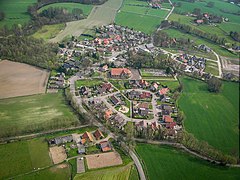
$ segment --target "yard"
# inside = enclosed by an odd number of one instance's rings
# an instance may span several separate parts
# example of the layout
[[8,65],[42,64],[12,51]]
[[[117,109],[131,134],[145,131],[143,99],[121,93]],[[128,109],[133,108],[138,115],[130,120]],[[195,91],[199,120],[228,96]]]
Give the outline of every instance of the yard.
[[92,80],[88,79],[84,79],[82,80],[77,80],[75,83],[76,88],[78,88],[82,86],[92,87],[96,85],[97,86],[103,83],[103,81],[98,79],[90,79]]
[[136,149],[137,153],[143,161],[145,171],[150,180],[167,179],[204,179],[202,180],[209,179],[239,179],[240,175],[240,172],[238,168],[229,168],[213,165],[205,161],[199,159],[174,148],[166,146],[153,145],[147,144],[137,144]]
[[37,0],[20,0],[22,1],[16,0],[0,0],[0,11],[3,11],[5,14],[5,19],[2,21],[0,21],[0,27],[2,27],[6,24],[9,28],[10,27],[14,24],[22,24],[26,23],[30,20],[30,16],[27,14],[27,10],[28,6],[32,5],[32,4],[37,2]]
[[0,145],[0,152],[2,155],[0,159],[0,179],[4,179],[28,172],[40,167],[45,167],[51,165],[52,165],[51,159],[50,159],[48,151],[48,146],[46,141],[44,141],[44,138],[37,138],[39,139],[28,140],[16,142]]
[[23,97],[12,98],[0,100],[0,110],[1,108],[0,117],[0,121],[1,125],[0,130],[0,137],[13,136],[17,135],[43,131],[52,129],[56,129],[73,126],[79,124],[78,118],[72,110],[68,105],[63,96],[62,92],[54,94],[46,94],[38,95]]
[[187,131],[193,134],[198,139],[206,141],[211,145],[225,153],[231,154],[235,156],[239,155],[239,132],[238,128],[239,118],[239,83],[223,82],[223,86],[219,94],[209,93],[207,89],[207,84],[203,82],[192,79],[190,78],[184,77],[180,79],[183,84],[183,93],[180,98],[178,102],[180,108],[184,113],[186,117],[184,121],[184,125]]

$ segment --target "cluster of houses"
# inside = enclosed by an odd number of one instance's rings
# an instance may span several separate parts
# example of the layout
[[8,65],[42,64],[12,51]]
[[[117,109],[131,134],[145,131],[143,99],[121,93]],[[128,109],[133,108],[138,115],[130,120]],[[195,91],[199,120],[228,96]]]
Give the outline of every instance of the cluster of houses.
[[152,1],[148,2],[149,6],[153,8],[154,9],[161,9],[161,5],[162,1],[160,0],[150,0]]
[[133,100],[151,100],[152,98],[152,94],[149,92],[141,91],[141,92],[136,90],[132,90],[126,93],[128,98],[128,99]]
[[64,88],[66,84],[65,79],[65,74],[63,73],[57,73],[56,75],[52,76],[50,76],[48,83],[48,89],[52,90],[56,90]]
[[206,66],[206,59],[201,57],[191,56],[187,54],[182,54],[178,56],[177,55],[176,60],[177,60],[184,64],[185,68],[185,70],[183,71],[191,73],[196,71],[197,72],[203,73],[204,70]]
[[150,109],[150,104],[149,102],[133,101],[133,117],[139,119],[147,119],[149,117]]
[[[50,146],[58,146],[63,145],[61,146],[65,147],[66,152],[68,155],[68,151],[72,150],[76,150],[78,153],[79,154],[87,154],[86,148],[90,146],[97,145],[102,152],[107,152],[112,150],[112,148],[111,143],[106,140],[102,140],[105,138],[102,132],[98,129],[97,130],[93,132],[89,132],[87,131],[82,134],[83,135],[77,134],[73,134],[65,136],[57,137],[50,139],[48,142]],[[67,148],[66,144],[70,144],[70,149]]]
[[193,21],[197,24],[202,24],[217,23],[221,23],[224,21],[222,20],[228,21],[228,19],[226,18],[222,18],[224,17],[214,15],[207,13],[203,13],[201,17],[199,16]]
[[80,86],[78,89],[78,91],[81,96],[85,96],[90,97],[98,95],[105,95],[109,93],[111,93],[115,90],[110,83],[106,82],[104,82],[99,85],[95,85],[90,87],[86,86]]

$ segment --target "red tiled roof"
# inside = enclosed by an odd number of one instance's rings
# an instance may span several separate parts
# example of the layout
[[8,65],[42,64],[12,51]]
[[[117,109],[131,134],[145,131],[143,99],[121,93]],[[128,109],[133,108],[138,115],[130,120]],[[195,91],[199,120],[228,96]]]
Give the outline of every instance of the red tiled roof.
[[92,137],[91,133],[90,133],[86,131],[82,136],[82,139],[89,140],[92,142],[93,141],[93,137]]
[[170,116],[166,115],[165,116],[164,114],[163,119],[166,123],[170,123],[174,121],[173,120]]
[[174,127],[175,125],[176,127],[176,122],[171,122],[173,123],[168,123],[166,124],[166,128],[168,128],[173,129]]
[[170,90],[167,88],[161,88],[163,89],[159,90],[160,95],[164,95],[168,93],[167,92]]
[[116,76],[120,76],[122,74],[126,74],[130,75],[131,73],[131,71],[127,68],[112,68],[111,71],[111,75]]
[[98,128],[94,133],[94,135],[96,139],[100,139],[101,137],[105,137],[104,136],[100,130]]

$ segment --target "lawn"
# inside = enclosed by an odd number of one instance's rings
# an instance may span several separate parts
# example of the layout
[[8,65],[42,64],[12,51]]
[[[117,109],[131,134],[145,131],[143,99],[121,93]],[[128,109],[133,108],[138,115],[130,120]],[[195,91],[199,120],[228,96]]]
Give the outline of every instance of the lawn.
[[115,80],[112,79],[108,81],[119,90],[126,90],[125,85],[124,87],[124,83],[128,82],[128,80]]
[[93,5],[82,4],[78,3],[53,3],[55,4],[50,4],[43,7],[38,10],[39,13],[51,7],[55,8],[55,7],[67,9],[67,11],[72,12],[73,9],[75,8],[82,9],[83,13],[85,16],[89,15],[89,14],[91,11],[93,7]]
[[201,81],[199,81],[185,77],[184,77],[179,80],[183,83],[183,93],[180,98],[178,102],[180,108],[184,113],[186,117],[184,121],[184,125],[187,131],[193,134],[198,139],[206,141],[211,145],[225,153],[231,154],[235,156],[239,154],[239,131],[238,127],[239,123],[239,84],[230,82],[223,82],[223,86],[219,94],[209,93],[207,89],[207,84]]
[[127,166],[115,167],[109,168],[105,168],[101,170],[97,170],[91,171],[81,174],[77,174],[74,178],[74,180],[88,180],[92,179],[97,180],[110,180],[114,179],[119,180],[127,180],[129,178],[131,169],[131,165],[125,165]]
[[75,83],[75,85],[77,88],[83,86],[91,87],[96,85],[97,86],[103,83],[103,81],[102,80],[94,79],[88,80],[90,79],[84,79],[82,80],[77,80]]
[[9,28],[10,27],[14,24],[22,24],[26,23],[30,20],[30,16],[27,14],[27,10],[28,6],[32,5],[32,4],[37,2],[37,0],[0,0],[0,11],[1,11],[5,13],[5,19],[2,21],[0,21],[0,27],[2,27],[6,24]]
[[29,174],[24,176],[18,177],[19,180],[38,180],[43,180],[47,179],[56,180],[63,180],[70,179],[70,169],[68,164],[62,164],[60,165],[51,167],[40,171]]
[[46,94],[29,96],[12,98],[0,100],[0,110],[1,108],[0,117],[0,121],[1,125],[0,130],[0,137],[12,136],[17,135],[35,132],[38,132],[46,130],[73,126],[80,123],[79,122],[78,118],[75,114],[70,108],[64,98],[62,92],[54,94]]
[[199,159],[174,148],[166,146],[162,146],[146,144],[137,144],[136,150],[141,159],[143,160],[144,168],[150,180],[167,179],[199,179],[197,180],[204,179],[202,180],[209,179],[239,179],[240,175],[240,172],[238,168],[229,168],[212,165],[205,161]]
[[15,175],[21,174],[34,170],[34,168],[45,167],[51,165],[52,163],[49,156],[48,150],[48,146],[46,141],[44,141],[44,138],[37,138],[39,139],[34,139],[32,140],[15,142],[7,144],[0,145],[0,154],[2,154],[1,158],[0,159],[0,179],[4,179],[8,177],[17,176]]
[[46,41],[55,37],[57,33],[58,33],[65,28],[65,24],[56,24],[54,25],[45,25],[40,28],[42,29],[40,29],[32,35],[33,37],[38,39],[42,39]]

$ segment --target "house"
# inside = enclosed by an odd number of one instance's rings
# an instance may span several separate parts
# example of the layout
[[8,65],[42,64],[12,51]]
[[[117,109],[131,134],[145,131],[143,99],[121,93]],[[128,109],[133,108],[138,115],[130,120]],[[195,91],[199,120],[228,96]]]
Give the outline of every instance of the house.
[[170,88],[162,88],[159,90],[159,94],[162,95],[166,95],[168,93],[169,89]]
[[143,130],[143,129],[148,127],[148,122],[143,120],[142,121],[135,123],[135,127],[136,125],[137,129],[142,130]]
[[142,94],[140,94],[139,98],[142,99],[152,98],[151,97],[151,93],[147,92],[142,92]]
[[150,88],[151,91],[157,91],[158,87],[158,84],[157,83],[153,83]]
[[110,76],[113,78],[127,78],[131,76],[131,71],[127,68],[112,68],[110,72]]
[[139,114],[140,115],[146,117],[148,115],[149,111],[149,109],[145,108],[139,108],[138,112]]
[[159,122],[153,122],[151,125],[151,129],[154,131],[158,130],[160,128],[160,124],[157,123]]
[[103,141],[99,143],[100,145],[100,149],[101,147],[102,152],[107,152],[112,150],[112,148],[109,142],[107,141]]
[[133,99],[137,98],[138,99],[141,93],[138,91],[133,90],[129,92],[128,95],[129,99]]
[[202,19],[198,19],[194,21],[196,22],[195,23],[199,24],[203,24],[204,21]]
[[102,68],[102,71],[108,71],[108,65],[104,65]]
[[169,110],[167,111],[172,112],[172,107],[166,104],[163,104],[159,107],[163,110]]
[[117,105],[121,102],[118,100],[118,97],[117,99],[114,95],[110,97],[110,101],[115,105]]
[[73,142],[73,138],[72,135],[68,135],[70,136],[57,137],[53,139],[49,140],[49,144],[52,145],[59,145],[64,143]]
[[112,113],[111,109],[109,109],[105,111],[104,118],[105,120],[109,120],[112,114]]
[[177,122],[170,122],[172,123],[167,123],[166,126],[166,128],[171,129],[175,129],[176,123]]
[[145,80],[141,79],[140,81],[139,79],[139,85],[143,88],[145,88],[149,86],[149,83]]
[[137,106],[140,110],[140,108],[147,109],[149,108],[149,103],[147,102],[142,102],[138,104],[137,105]]
[[210,48],[207,46],[203,44],[202,44],[198,46],[198,49],[201,50],[208,52],[211,52],[211,48]]
[[96,140],[98,140],[104,138],[104,136],[100,130],[98,129],[92,134],[95,136]]
[[173,118],[170,118],[172,117],[168,115],[164,115],[163,118],[164,122],[167,123],[172,123],[173,122]]
[[[93,139],[92,134],[87,131],[82,135],[82,137],[80,138],[84,139],[83,142],[85,140],[85,142],[93,142]],[[85,143],[83,143],[83,144],[84,144]]]

